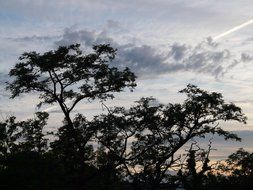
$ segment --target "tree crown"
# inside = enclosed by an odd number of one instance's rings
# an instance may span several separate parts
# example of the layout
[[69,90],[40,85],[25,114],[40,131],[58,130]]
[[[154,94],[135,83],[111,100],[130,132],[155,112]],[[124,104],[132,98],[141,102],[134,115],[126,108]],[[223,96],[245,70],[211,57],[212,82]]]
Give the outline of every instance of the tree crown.
[[[93,100],[94,99],[106,100],[108,98],[113,98],[113,92],[120,92],[126,87],[133,89],[136,85],[135,80],[136,76],[127,68],[121,71],[114,67],[110,67],[109,64],[115,57],[116,53],[116,49],[112,48],[109,44],[104,44],[93,46],[93,52],[85,55],[80,48],[80,44],[73,44],[73,45],[60,47],[56,50],[46,52],[42,54],[35,52],[26,52],[19,58],[20,62],[16,64],[9,74],[11,77],[15,77],[14,81],[7,83],[7,89],[10,90],[13,98],[23,93],[29,93],[34,91],[40,93],[41,103],[53,103],[58,102],[66,112],[70,112],[78,102],[85,98]],[[72,104],[68,107],[65,100],[71,100]]]

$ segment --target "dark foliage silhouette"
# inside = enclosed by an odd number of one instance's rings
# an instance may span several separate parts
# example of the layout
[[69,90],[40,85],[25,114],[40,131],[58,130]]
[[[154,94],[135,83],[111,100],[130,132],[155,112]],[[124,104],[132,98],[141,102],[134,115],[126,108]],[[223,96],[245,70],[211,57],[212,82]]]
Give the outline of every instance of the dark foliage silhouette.
[[[90,53],[85,54],[81,51],[79,43],[65,47],[60,47],[54,51],[49,51],[42,54],[35,52],[24,53],[20,58],[20,62],[10,71],[10,75],[14,79],[6,85],[11,94],[11,98],[15,98],[20,95],[34,92],[38,93],[41,101],[38,106],[45,104],[58,104],[64,116],[63,126],[55,126],[57,131],[53,133],[47,133],[45,129],[49,114],[44,112],[37,112],[34,118],[23,121],[17,121],[15,117],[10,117],[0,123],[0,189],[13,190],[45,189],[52,190],[90,190],[113,189],[118,190],[133,189],[150,190],[175,189],[180,186],[187,190],[192,189],[237,189],[241,186],[250,189],[252,176],[253,155],[242,149],[231,155],[225,162],[214,169],[210,165],[209,155],[211,150],[211,142],[206,150],[200,148],[196,139],[205,138],[207,134],[220,135],[226,140],[241,140],[236,134],[226,131],[220,126],[220,122],[235,121],[246,124],[246,118],[241,109],[232,103],[226,103],[220,93],[206,91],[190,84],[179,92],[186,95],[186,99],[181,103],[160,104],[154,97],[142,98],[133,106],[128,109],[123,107],[107,108],[107,113],[96,116],[90,120],[80,113],[73,116],[73,112],[78,104],[83,100],[98,100],[102,102],[110,98],[114,98],[114,93],[122,91],[126,88],[133,89],[136,85],[135,81],[136,77],[128,68],[122,70],[109,66],[116,54],[116,50],[109,45],[105,44],[94,46]],[[186,145],[190,146],[183,162],[180,152]]]
[[41,101],[39,105],[44,104],[49,104],[58,103],[65,117],[65,122],[64,129],[61,131],[66,133],[60,137],[66,136],[65,141],[69,139],[68,145],[70,149],[76,150],[75,161],[82,165],[86,152],[85,146],[80,137],[78,129],[75,127],[70,115],[71,113],[79,102],[84,99],[92,100],[97,99],[102,101],[114,97],[112,92],[120,92],[126,87],[132,89],[136,86],[135,81],[135,76],[127,67],[125,70],[121,71],[114,67],[110,67],[109,63],[115,58],[116,50],[106,44],[102,45],[97,45],[93,47],[93,52],[85,55],[80,48],[79,43],[64,47],[60,47],[56,50],[47,52],[40,54],[36,52],[26,52],[19,58],[20,60],[10,72],[9,75],[15,80],[7,84],[7,89],[11,91],[12,97],[13,99],[23,93],[38,92],[40,96]]
[[234,153],[228,156],[228,158],[223,162],[219,164],[218,165],[215,171],[216,171],[216,175],[209,175],[209,180],[206,186],[207,188],[205,189],[211,189],[214,187],[217,189],[230,189],[234,190],[241,189],[252,189],[253,187],[253,153],[248,152],[241,148]]
[[97,136],[99,142],[107,151],[108,158],[113,167],[117,168],[119,173],[129,179],[137,186],[141,189],[154,189],[158,188],[160,183],[165,181],[170,177],[169,170],[176,166],[178,161],[177,152],[187,143],[191,140],[197,137],[205,137],[207,133],[217,134],[227,139],[241,140],[237,135],[223,130],[219,125],[219,121],[226,121],[233,120],[244,123],[246,119],[240,108],[231,103],[225,103],[221,94],[213,92],[208,92],[200,89],[193,85],[189,85],[184,89],[179,92],[187,95],[186,100],[181,104],[170,104],[166,105],[160,104],[153,98],[142,98],[136,105],[127,110],[122,107],[110,110],[108,115],[102,115],[96,118],[95,122],[100,128],[99,132]]

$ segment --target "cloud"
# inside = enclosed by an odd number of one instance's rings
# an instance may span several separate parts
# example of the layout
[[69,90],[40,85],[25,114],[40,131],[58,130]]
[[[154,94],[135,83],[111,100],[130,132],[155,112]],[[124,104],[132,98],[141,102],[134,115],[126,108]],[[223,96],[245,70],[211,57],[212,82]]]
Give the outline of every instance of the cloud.
[[185,55],[187,48],[185,45],[181,45],[177,43],[176,43],[172,45],[171,48],[170,52],[169,52],[168,56],[172,56],[173,58],[173,59],[177,60],[177,61],[182,59]]
[[[123,43],[111,38],[106,31],[96,32],[98,31],[82,30],[76,30],[69,28],[65,29],[61,39],[55,42],[55,45],[68,45],[74,43],[80,43],[88,47],[90,47],[95,44],[105,43],[109,43],[114,47],[118,49],[118,55],[112,64],[121,68],[128,67],[140,77],[146,78],[158,76],[162,74],[181,72],[191,72],[208,74],[217,78],[221,77],[240,62],[233,57],[231,52],[227,49],[222,49],[219,44],[213,41],[212,38],[208,38],[194,46],[177,43],[170,44],[167,49],[163,50],[159,48],[144,44],[130,43]],[[241,60],[245,60],[250,58],[243,54]],[[112,23],[118,25],[111,21]]]
[[232,66],[232,63],[235,67],[232,56],[230,51],[226,49],[218,49],[217,46],[213,46],[213,44],[210,44],[210,41],[204,41],[194,47],[189,47],[186,54],[185,55],[182,59],[182,61],[178,62],[177,63],[182,65],[185,70],[190,71],[201,73],[205,73],[210,74],[216,77],[219,77],[223,75],[227,70],[227,68]]
[[56,40],[54,39],[61,37],[59,36],[42,36],[35,35],[31,36],[27,36],[14,38],[7,38],[7,39],[17,42],[26,42],[39,41],[43,41]]
[[130,68],[140,76],[145,77],[153,77],[162,74],[181,72],[190,71],[188,72],[203,73],[208,74],[216,77],[217,78],[222,77],[228,70],[236,66],[239,62],[234,59],[229,50],[225,49],[219,49],[217,44],[214,43],[209,40],[207,40],[200,43],[195,46],[190,46],[183,44],[173,43],[175,44],[170,45],[168,50],[162,51],[153,47],[145,45],[139,47],[134,45],[134,43],[131,47],[125,48],[119,48],[119,56],[118,61],[122,66],[126,66]]
[[[10,1],[0,1],[0,14],[1,34],[0,41],[2,45],[0,49],[0,72],[7,73],[12,66],[17,62],[17,58],[25,51],[33,51],[42,52],[47,51],[57,46],[73,43],[81,43],[84,48],[100,43],[109,43],[119,51],[114,64],[123,67],[128,66],[141,78],[149,79],[138,81],[138,87],[135,93],[127,96],[123,94],[122,99],[127,100],[120,105],[127,105],[131,101],[151,93],[166,102],[171,99],[177,100],[177,95],[171,95],[172,88],[177,90],[183,87],[186,83],[190,82],[210,88],[217,89],[233,100],[239,100],[243,98],[251,99],[252,76],[250,72],[252,68],[251,64],[239,65],[241,61],[249,64],[253,55],[243,54],[235,60],[235,54],[244,51],[251,52],[252,38],[248,39],[245,44],[238,44],[234,42],[241,42],[242,37],[246,38],[251,36],[250,28],[231,35],[228,40],[220,41],[221,44],[217,44],[210,37],[204,42],[199,42],[206,36],[215,36],[252,17],[251,8],[252,0],[247,0],[239,2],[226,0],[222,1],[203,1],[191,0],[187,1],[149,0],[121,1],[110,0],[106,1],[100,0],[63,0],[55,1],[41,0],[37,1],[29,0],[14,0]],[[38,101],[30,102],[35,98],[27,95],[15,101],[0,95],[1,107],[23,116],[34,111],[34,106]],[[251,118],[252,105],[242,104]],[[0,75],[1,89],[4,85],[4,80],[9,80],[7,76]],[[210,83],[210,76],[218,77],[226,76]],[[158,87],[164,88],[164,91],[158,91]],[[62,29],[75,25],[75,29],[71,28]],[[164,75],[163,77],[155,78],[153,77]],[[1,93],[8,93],[3,89]],[[227,47],[228,51],[220,46]],[[23,102],[18,102],[24,98]]]
[[248,62],[253,60],[253,56],[250,55],[246,53],[242,53],[241,56],[241,60],[244,62]]
[[99,32],[92,31],[86,30],[80,30],[76,31],[70,28],[66,28],[62,36],[62,39],[59,40],[55,42],[55,45],[59,46],[68,45],[75,43],[80,43],[83,45],[88,46],[88,47],[96,44],[105,43],[111,43],[113,40],[107,36],[105,31]]
[[165,64],[166,58],[166,56],[160,53],[158,53],[156,49],[148,45],[136,46],[133,44],[129,44],[129,46],[122,46],[118,47],[118,55],[115,61],[117,66],[124,67],[128,67],[132,70],[138,75],[136,76],[142,76],[142,77],[158,75],[164,72],[164,70],[167,70],[167,65]]
[[108,21],[107,19],[106,26],[108,29],[116,29],[121,28],[121,25],[119,21],[114,21],[116,20],[109,19]]
[[233,101],[234,103],[247,104],[253,104],[253,100],[251,99],[248,99],[244,100],[237,100]]

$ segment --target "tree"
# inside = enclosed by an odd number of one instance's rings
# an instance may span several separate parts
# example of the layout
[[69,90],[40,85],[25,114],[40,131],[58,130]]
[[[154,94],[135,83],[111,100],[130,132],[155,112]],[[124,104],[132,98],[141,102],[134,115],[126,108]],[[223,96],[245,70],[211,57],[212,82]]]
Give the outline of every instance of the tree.
[[207,179],[206,182],[206,188],[204,189],[216,189],[220,190],[225,189],[230,189],[234,190],[241,189],[252,189],[253,187],[253,153],[252,153],[245,151],[242,147],[235,152],[229,155],[227,159],[219,162],[217,162],[216,167],[214,171],[216,173],[212,174],[209,174]]
[[33,119],[29,119],[26,121],[16,121],[16,117],[12,116],[8,118],[4,121],[0,122],[0,155],[6,155],[10,153],[20,152],[25,151],[25,152],[30,151],[38,152],[39,153],[43,153],[47,148],[47,139],[45,138],[46,134],[43,133],[43,129],[47,123],[48,115],[46,112],[37,112],[34,118]]
[[12,116],[3,121],[4,122],[0,122],[0,156],[4,156],[11,152],[15,151],[17,148],[18,144],[17,140],[20,138],[21,134],[17,124],[15,120],[17,119],[13,116]]
[[177,153],[183,146],[191,140],[198,137],[204,137],[209,133],[221,135],[226,139],[230,139],[241,140],[237,135],[223,130],[219,125],[219,121],[236,121],[246,123],[246,118],[240,108],[231,103],[225,103],[221,94],[219,93],[204,91],[193,85],[189,85],[179,93],[185,93],[187,97],[185,101],[181,104],[170,104],[166,105],[160,104],[153,98],[142,98],[136,105],[127,110],[124,108],[119,108],[111,109],[107,115],[102,115],[95,118],[94,125],[100,127],[98,135],[98,141],[102,146],[106,147],[106,151],[110,153],[110,158],[114,158],[114,164],[120,173],[129,179],[141,189],[154,189],[158,188],[160,184],[170,177],[169,171],[176,165],[178,160]]
[[186,190],[196,189],[206,189],[207,173],[212,171],[212,165],[209,164],[210,160],[209,156],[212,149],[212,139],[210,139],[209,142],[207,150],[206,150],[202,148],[198,145],[197,141],[194,141],[190,146],[189,150],[187,150],[187,152],[186,156],[183,160],[181,167],[177,174],[180,182]]
[[24,152],[30,151],[37,152],[40,154],[42,154],[48,150],[48,140],[46,137],[47,133],[46,135],[43,130],[46,125],[47,125],[47,121],[49,116],[49,114],[45,112],[36,112],[35,117],[34,119],[29,119],[25,121],[18,122],[19,126],[21,130],[20,132],[22,140],[20,140],[18,147],[20,152],[21,151],[26,151]]
[[229,174],[230,176],[246,178],[248,176],[253,176],[253,153],[248,152],[246,151],[242,148],[241,148],[236,151],[236,152],[229,155],[225,162],[220,164],[218,168],[223,174]]
[[110,67],[109,64],[115,57],[116,53],[116,49],[114,49],[108,44],[97,45],[93,46],[93,52],[85,55],[80,48],[79,43],[64,47],[60,47],[56,50],[46,52],[42,54],[35,52],[26,52],[19,58],[20,62],[16,64],[14,68],[10,71],[9,75],[15,79],[11,82],[7,84],[7,89],[11,91],[11,98],[15,98],[21,94],[35,92],[39,93],[41,101],[39,105],[58,103],[65,117],[67,139],[74,139],[75,146],[78,147],[79,162],[82,163],[85,150],[79,137],[78,133],[75,128],[71,116],[71,111],[75,109],[76,105],[83,99],[93,100],[97,99],[101,101],[114,97],[113,92],[120,92],[126,87],[132,89],[136,86],[135,81],[135,75],[127,68],[121,71],[114,67]]
[[[38,184],[42,179],[50,174],[49,169],[49,165],[53,167],[47,159],[50,158],[46,154],[48,150],[46,134],[43,130],[47,122],[48,114],[44,112],[37,112],[34,118],[26,121],[16,121],[16,118],[14,116],[10,117],[4,121],[0,122],[0,182],[0,189],[38,189],[39,185]],[[41,186],[47,185],[46,183]]]
[[[76,145],[74,137],[69,136],[67,125],[59,128],[56,134],[57,139],[50,143],[50,147],[51,147],[54,154],[58,155],[58,157],[64,160],[70,164],[71,166],[68,167],[75,167],[80,164],[77,159],[79,159],[75,153],[78,149]],[[93,147],[91,143],[92,139],[95,135],[96,131],[96,128],[92,127],[89,123],[91,123],[81,114],[77,114],[73,120],[73,126],[76,132],[77,137],[79,140],[81,144],[80,144],[84,151],[84,154],[82,158],[83,162],[90,161],[93,159]]]

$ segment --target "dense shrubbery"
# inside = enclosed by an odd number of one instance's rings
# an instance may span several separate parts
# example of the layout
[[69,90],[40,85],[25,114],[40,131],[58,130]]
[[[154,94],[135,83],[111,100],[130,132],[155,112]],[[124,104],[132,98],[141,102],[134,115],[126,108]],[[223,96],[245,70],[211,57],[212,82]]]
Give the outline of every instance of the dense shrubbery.
[[[223,136],[225,140],[241,140],[237,135],[223,130],[219,125],[219,121],[237,121],[245,124],[246,118],[240,108],[231,103],[224,102],[222,95],[218,93],[204,91],[193,85],[189,85],[179,92],[186,94],[185,102],[174,104],[161,104],[153,98],[143,98],[128,110],[123,107],[108,108],[108,113],[96,116],[91,120],[87,120],[84,115],[78,114],[72,119],[71,114],[75,107],[83,99],[104,101],[109,98],[114,98],[113,93],[121,91],[125,88],[135,88],[135,75],[128,69],[121,71],[108,65],[114,58],[116,50],[107,45],[94,46],[94,52],[86,55],[83,54],[78,45],[73,45],[66,47],[60,47],[55,51],[50,51],[41,55],[35,52],[25,53],[20,57],[21,62],[17,64],[9,73],[14,79],[7,87],[11,92],[13,98],[23,93],[39,92],[42,104],[58,103],[65,117],[62,126],[56,126],[58,130],[56,134],[47,134],[44,129],[47,124],[48,114],[44,112],[38,112],[33,119],[25,121],[16,121],[15,117],[11,117],[0,123],[0,189],[78,189],[82,190],[105,189],[174,189],[180,186],[186,189],[223,189],[228,187],[237,189],[242,185],[248,188],[251,184],[253,159],[250,153],[241,150],[231,155],[225,163],[221,164],[215,170],[210,165],[209,154],[211,150],[211,143],[208,150],[202,150],[194,139],[203,138],[209,133]],[[188,144],[190,147],[184,159],[178,152]]]

